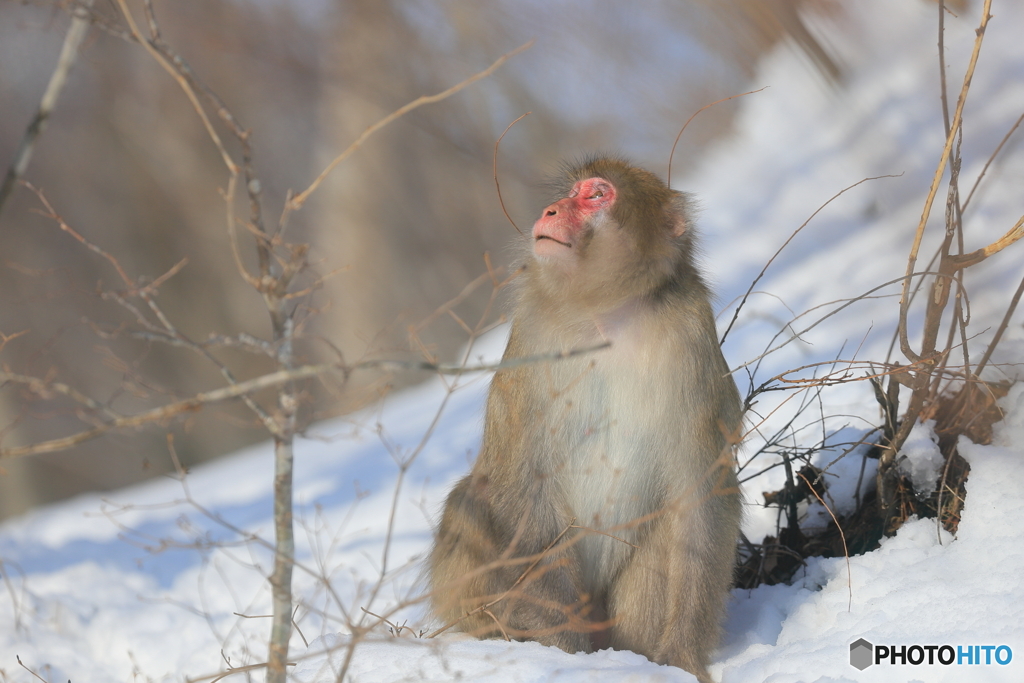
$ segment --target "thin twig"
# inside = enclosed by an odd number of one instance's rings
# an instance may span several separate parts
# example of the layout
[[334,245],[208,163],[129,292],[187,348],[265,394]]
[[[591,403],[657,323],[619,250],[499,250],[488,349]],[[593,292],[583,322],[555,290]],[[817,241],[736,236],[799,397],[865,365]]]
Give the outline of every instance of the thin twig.
[[[259,670],[269,667],[267,661],[259,663],[229,668],[227,671],[212,675],[195,678],[191,678],[185,679],[190,683],[198,683],[202,681],[209,681],[209,683],[215,683],[231,675]],[[296,666],[298,662],[288,662],[286,666]]]
[[501,632],[506,642],[511,642],[511,639],[507,633],[504,627],[490,609],[484,609],[483,613],[490,617],[495,623]]
[[809,489],[828,512],[832,518],[839,532],[841,540],[843,544],[848,573],[848,588],[849,594],[848,611],[852,611],[852,571],[847,544],[843,530],[831,508],[825,502],[808,480],[801,472],[796,473],[805,483]]
[[962,208],[965,212],[975,192],[978,188],[988,169],[1011,136],[1021,124],[1024,120],[1024,114],[1023,112],[1010,129],[1004,136],[987,160],[983,168],[963,203]]
[[499,146],[501,141],[506,133],[519,121],[533,112],[528,111],[520,116],[510,123],[495,142],[493,158],[493,176],[499,203],[505,216],[517,231],[520,235],[524,235],[522,231],[515,223],[508,213],[503,201],[500,189],[497,170],[497,161]]
[[673,143],[670,153],[666,177],[666,185],[671,186],[671,180],[672,162],[675,150],[682,135],[688,125],[702,112],[709,108],[726,101],[763,91],[763,90],[770,86],[765,86],[759,89],[723,98],[704,106],[695,112],[684,124],[677,135]]
[[573,525],[573,528],[604,536],[623,543],[635,549],[639,549],[639,546],[619,537],[607,532],[579,525]]
[[16,660],[20,666],[30,673],[33,676],[43,683],[49,683],[37,673],[26,665],[20,660],[20,656],[16,655]]
[[938,14],[938,50],[940,85],[940,96],[945,135],[948,136],[950,132],[950,126],[945,59],[944,32],[945,6],[945,0],[940,0],[937,2]]
[[813,219],[819,213],[832,202],[845,193],[861,184],[871,180],[900,177],[902,173],[897,175],[887,175],[865,178],[845,188],[834,195],[816,209],[786,240],[766,263],[758,275],[754,279],[738,305],[730,322],[721,338],[720,343],[724,343],[729,333],[736,322],[739,314],[754,288],[777,257],[788,245]]
[[980,376],[982,371],[989,361],[995,349],[998,345],[1021,298],[1024,293],[1024,278],[1022,278],[1015,293],[993,338],[974,371],[975,375]]
[[290,199],[286,208],[290,210],[298,210],[329,174],[343,161],[362,145],[373,133],[415,109],[421,106],[438,102],[447,98],[475,82],[489,76],[511,58],[532,46],[535,41],[532,40],[499,57],[490,67],[435,95],[422,96],[410,102],[366,128],[355,140],[324,169],[308,188]]
[[135,282],[127,273],[115,257],[97,245],[87,239],[70,226],[56,211],[47,199],[42,191],[30,183],[24,182],[25,187],[35,194],[47,211],[41,215],[54,221],[59,225],[60,229],[70,235],[88,249],[105,259],[112,265],[130,293],[136,293],[140,291]]

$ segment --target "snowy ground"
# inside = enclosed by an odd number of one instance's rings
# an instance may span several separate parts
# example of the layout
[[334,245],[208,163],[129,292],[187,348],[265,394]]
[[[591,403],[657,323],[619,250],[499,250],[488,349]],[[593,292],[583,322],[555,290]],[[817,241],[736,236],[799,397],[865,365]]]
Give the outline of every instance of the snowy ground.
[[[934,5],[915,1],[867,0],[850,4],[850,45],[836,44],[851,72],[841,89],[834,89],[799,68],[795,52],[781,49],[764,62],[755,82],[771,88],[743,99],[738,134],[676,183],[698,194],[706,263],[728,312],[775,249],[829,197],[865,177],[902,174],[861,184],[825,208],[793,241],[771,268],[726,344],[726,355],[735,366],[758,356],[796,312],[856,296],[903,274],[910,242],[941,147]],[[102,498],[89,495],[0,524],[0,682],[32,680],[15,656],[49,681],[182,680],[265,659],[269,604],[265,579],[271,554],[259,539],[270,538],[271,449],[261,446],[196,470],[182,482],[165,478]],[[735,592],[713,675],[724,681],[1024,681],[1024,386],[1018,384],[1002,402],[1007,415],[990,446],[959,444],[972,468],[958,538],[937,532],[933,520],[912,521],[874,553],[846,559],[811,560],[792,585]],[[432,521],[451,482],[467,470],[478,446],[487,378],[477,376],[449,395],[438,380],[389,398],[385,405],[352,421],[320,425],[297,449],[296,493],[300,567],[294,590],[303,603],[293,644],[297,681],[331,681],[345,642],[344,624],[365,609],[381,614],[417,596],[418,560],[429,546]],[[349,670],[354,681],[691,681],[691,675],[624,651],[573,655],[530,643],[476,642],[449,636],[431,640],[383,635],[359,644]],[[997,0],[965,114],[962,186],[968,189],[992,150],[1024,109],[1024,6]],[[791,367],[834,358],[886,359],[897,303],[894,286],[843,311],[764,361],[758,381]],[[1011,227],[1021,213],[1024,157],[1013,139],[964,214],[969,250],[990,242]],[[824,413],[841,417],[791,435],[793,445],[827,444],[817,462],[826,463],[879,419],[870,390],[863,381],[822,395]],[[968,277],[977,350],[985,345],[1021,273],[1020,244],[976,267]],[[850,644],[861,638],[886,647],[944,645],[972,655],[971,663],[877,664],[861,672],[849,665]],[[955,99],[978,24],[976,9],[946,22],[951,100]],[[756,505],[762,491],[780,487],[781,472],[774,470],[748,482],[746,532],[755,540],[774,530],[775,516]],[[441,418],[395,495],[399,462],[414,452],[447,395]],[[1024,361],[1024,339],[1018,317],[1002,347],[1001,362]],[[390,618],[420,628],[423,610],[413,603]],[[858,449],[831,470],[840,475],[859,472],[863,451]],[[1007,650],[988,649],[992,664],[977,664],[972,646],[1005,646],[1013,653],[1006,665]],[[473,353],[493,358],[503,344],[499,331]],[[921,429],[912,448],[926,462],[930,437]],[[831,309],[827,306],[793,324],[799,331]],[[838,494],[850,478],[831,489],[840,509],[849,504]],[[398,522],[386,542],[393,501]]]

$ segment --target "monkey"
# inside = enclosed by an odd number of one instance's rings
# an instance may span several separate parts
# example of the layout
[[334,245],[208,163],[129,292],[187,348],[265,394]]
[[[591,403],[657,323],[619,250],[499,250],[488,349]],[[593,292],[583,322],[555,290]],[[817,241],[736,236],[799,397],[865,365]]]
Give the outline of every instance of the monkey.
[[504,362],[605,345],[594,351],[553,360],[510,364],[496,371],[489,390],[481,449],[471,471],[448,494],[427,564],[431,612],[444,623],[477,636],[534,640],[572,653],[609,647],[639,653],[658,663],[678,666],[709,682],[708,659],[717,642],[733,572],[741,512],[734,462],[742,415],[739,393],[719,346],[709,289],[697,267],[690,197],[669,187],[654,174],[618,158],[596,157],[565,166],[554,184],[556,198],[534,224],[514,300]]

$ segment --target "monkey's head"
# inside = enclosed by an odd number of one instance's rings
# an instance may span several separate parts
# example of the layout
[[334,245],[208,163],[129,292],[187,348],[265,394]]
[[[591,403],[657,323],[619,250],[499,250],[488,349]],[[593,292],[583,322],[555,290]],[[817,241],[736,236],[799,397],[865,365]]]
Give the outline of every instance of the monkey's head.
[[655,175],[619,159],[602,157],[565,167],[554,184],[557,199],[543,210],[532,231],[535,278],[549,296],[564,296],[583,303],[593,300],[609,303],[651,294],[667,283],[677,282],[684,269],[692,271],[690,222],[686,195],[671,189]]

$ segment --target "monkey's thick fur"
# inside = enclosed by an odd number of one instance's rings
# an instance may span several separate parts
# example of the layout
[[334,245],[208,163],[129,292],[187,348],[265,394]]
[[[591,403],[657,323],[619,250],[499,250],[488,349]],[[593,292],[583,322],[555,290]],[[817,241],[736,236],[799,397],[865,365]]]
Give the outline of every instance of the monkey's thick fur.
[[708,681],[708,658],[718,640],[725,601],[732,581],[740,508],[733,454],[741,424],[741,401],[719,347],[708,289],[694,263],[692,230],[686,196],[670,189],[654,175],[618,159],[597,158],[563,170],[555,202],[544,211],[533,230],[533,251],[519,284],[505,360],[611,343],[610,347],[563,360],[529,363],[497,372],[490,388],[482,448],[472,471],[449,494],[428,564],[432,610],[441,622],[478,636],[536,640],[572,652],[608,647],[631,650],[658,662],[679,666]]

